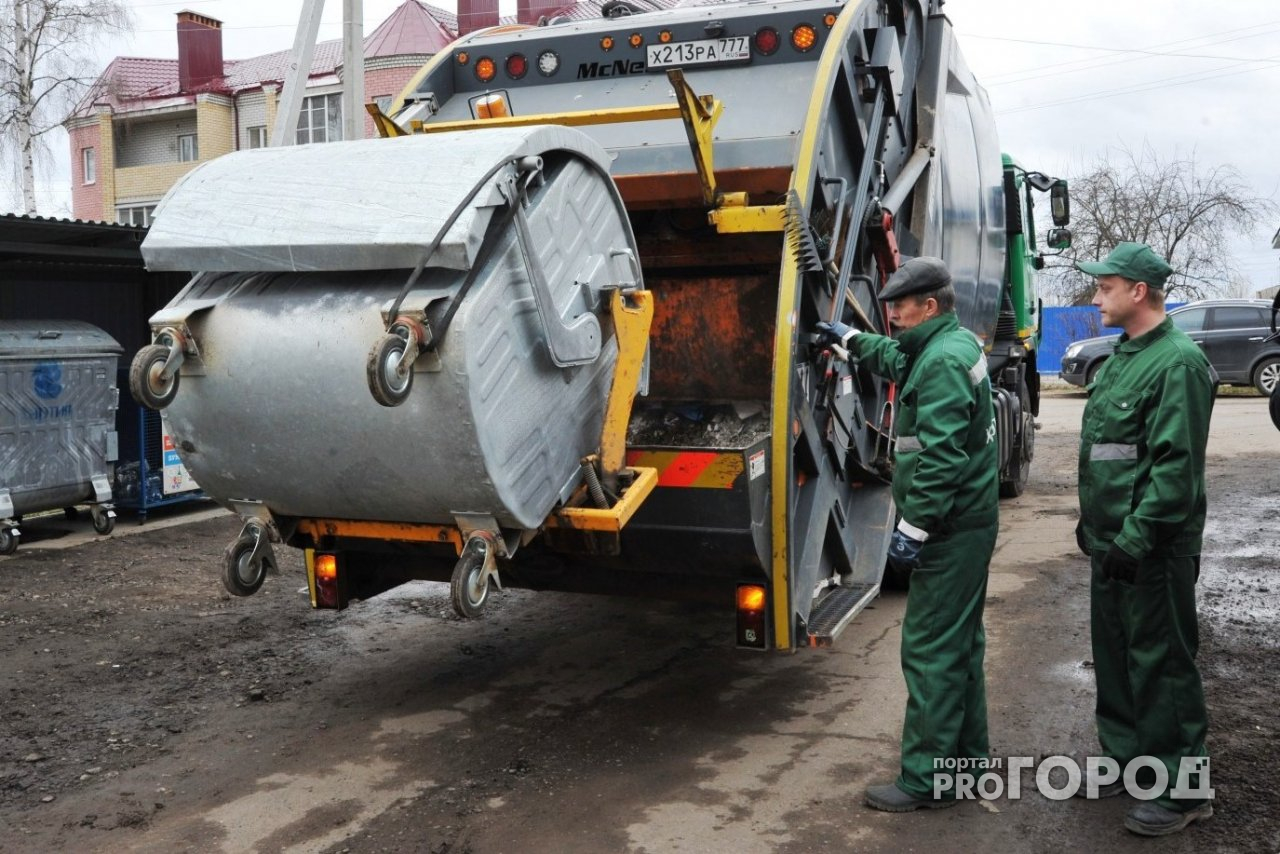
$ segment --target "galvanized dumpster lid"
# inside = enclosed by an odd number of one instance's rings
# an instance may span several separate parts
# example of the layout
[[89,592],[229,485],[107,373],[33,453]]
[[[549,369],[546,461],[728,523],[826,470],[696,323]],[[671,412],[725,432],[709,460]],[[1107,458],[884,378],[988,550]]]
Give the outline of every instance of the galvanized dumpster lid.
[[87,322],[67,320],[0,320],[0,359],[20,359],[106,355],[121,355],[124,349],[114,338],[101,329]]
[[541,156],[553,150],[568,151],[608,169],[609,156],[594,140],[575,128],[541,125],[243,150],[204,163],[181,178],[162,199],[141,250],[148,269],[190,271],[282,271],[412,269],[423,259],[426,249],[453,211],[477,185],[487,184],[449,230],[432,257],[431,266],[467,271],[473,262],[495,207],[502,200],[496,187],[501,176],[486,176],[493,166],[514,157]]

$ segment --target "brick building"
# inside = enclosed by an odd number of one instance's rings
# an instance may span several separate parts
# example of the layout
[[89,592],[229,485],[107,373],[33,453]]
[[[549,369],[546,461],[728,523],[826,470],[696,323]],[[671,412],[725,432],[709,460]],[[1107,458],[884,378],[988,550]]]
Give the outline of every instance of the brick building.
[[[148,225],[155,206],[174,181],[198,164],[234,150],[265,146],[273,124],[290,56],[287,50],[242,60],[223,60],[221,21],[188,10],[177,13],[178,59],[119,57],[112,61],[65,124],[70,136],[73,214],[76,218]],[[364,40],[364,81],[367,100],[386,106],[423,64],[455,38],[459,24],[454,14],[414,0],[406,0]],[[341,83],[343,74],[341,40],[329,40],[316,45],[297,130],[297,142],[324,142],[342,138]],[[365,117],[365,137],[375,135],[371,119]]]

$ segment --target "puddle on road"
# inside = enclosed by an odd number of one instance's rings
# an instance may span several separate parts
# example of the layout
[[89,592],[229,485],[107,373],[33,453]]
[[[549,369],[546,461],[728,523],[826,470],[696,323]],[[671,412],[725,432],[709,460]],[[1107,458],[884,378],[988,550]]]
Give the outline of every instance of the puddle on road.
[[1047,669],[1050,676],[1065,682],[1076,683],[1092,688],[1095,682],[1094,669],[1091,664],[1087,665],[1081,661],[1063,661]]
[[1251,643],[1270,648],[1280,647],[1280,639],[1272,629],[1280,620],[1280,559],[1274,551],[1274,528],[1280,516],[1280,496],[1249,496],[1247,508],[1223,503],[1211,503],[1204,535],[1204,546],[1197,595],[1201,615],[1212,617],[1217,631],[1247,635]]

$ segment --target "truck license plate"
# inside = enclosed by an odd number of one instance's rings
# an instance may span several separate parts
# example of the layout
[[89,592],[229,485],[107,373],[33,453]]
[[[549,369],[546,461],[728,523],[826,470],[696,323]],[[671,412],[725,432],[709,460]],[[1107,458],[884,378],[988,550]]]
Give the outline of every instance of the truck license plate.
[[712,39],[651,45],[647,46],[647,68],[652,69],[674,66],[713,64],[746,61],[750,59],[750,45],[748,36],[738,36]]

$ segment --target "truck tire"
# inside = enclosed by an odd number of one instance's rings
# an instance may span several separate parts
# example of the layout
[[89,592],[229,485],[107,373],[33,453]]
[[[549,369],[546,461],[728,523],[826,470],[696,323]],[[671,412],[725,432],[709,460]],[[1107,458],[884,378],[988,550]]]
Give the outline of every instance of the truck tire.
[[1032,459],[1034,455],[1035,425],[1031,409],[1030,393],[1024,376],[1019,383],[1020,419],[1018,434],[1014,437],[1011,456],[1007,469],[1007,479],[1002,479],[999,488],[1000,498],[1011,498],[1020,496],[1028,483]]

